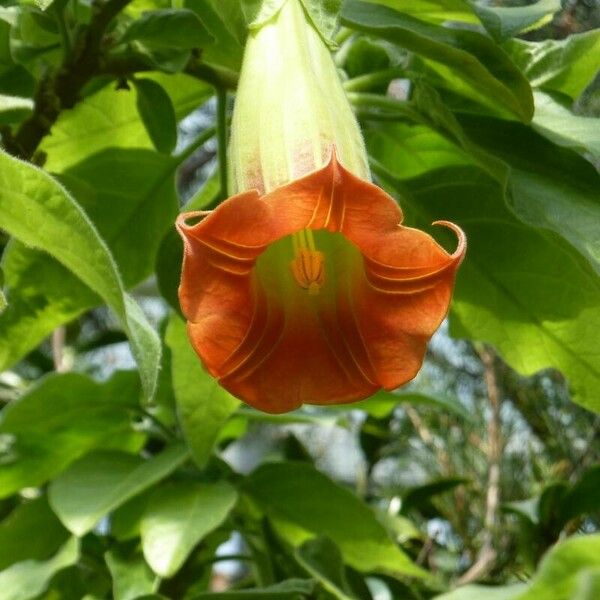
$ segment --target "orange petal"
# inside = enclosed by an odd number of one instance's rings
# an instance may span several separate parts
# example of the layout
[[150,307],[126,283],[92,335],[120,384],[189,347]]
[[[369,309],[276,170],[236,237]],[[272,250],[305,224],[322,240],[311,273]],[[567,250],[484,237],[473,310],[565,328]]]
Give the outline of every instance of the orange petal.
[[[211,213],[194,213],[180,216],[177,226],[186,243],[180,297],[192,343],[210,373],[229,391],[255,407],[270,412],[286,412],[304,403],[323,404],[343,403],[363,399],[381,388],[392,389],[414,378],[422,363],[427,342],[448,311],[455,274],[467,248],[463,232],[452,223],[438,222],[453,229],[459,238],[458,248],[451,256],[425,232],[401,226],[402,214],[395,201],[377,187],[348,173],[333,155],[324,168],[261,197],[254,191],[232,197]],[[341,283],[334,295],[310,296],[298,286],[298,294],[284,296],[257,275],[256,261],[269,245],[304,228],[340,233],[362,253],[361,265],[337,278]],[[187,225],[188,218],[203,217],[199,224]]]

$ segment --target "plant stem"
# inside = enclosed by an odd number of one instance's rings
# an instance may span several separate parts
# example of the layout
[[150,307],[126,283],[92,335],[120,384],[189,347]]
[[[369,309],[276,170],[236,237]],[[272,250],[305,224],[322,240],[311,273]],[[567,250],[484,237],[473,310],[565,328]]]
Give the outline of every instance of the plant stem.
[[350,79],[343,84],[346,92],[358,92],[371,89],[382,84],[389,84],[389,82],[405,75],[405,70],[399,66],[372,72]]
[[99,70],[101,59],[101,47],[105,32],[110,23],[131,0],[107,0],[94,6],[89,25],[82,29],[78,38],[72,46],[72,53],[65,56],[61,68],[56,72],[41,79],[35,94],[35,103],[33,113],[19,127],[14,137],[4,140],[6,150],[12,154],[26,160],[31,160],[43,139],[50,131],[62,110],[73,107],[80,98],[81,91],[85,85]]
[[214,127],[209,127],[200,133],[200,135],[178,154],[175,157],[178,163],[181,164],[191,156],[196,150],[202,146],[209,140],[217,134],[217,129]]
[[227,139],[228,135],[227,126],[227,90],[223,87],[217,87],[217,127],[218,149],[219,173],[221,191],[220,195],[222,200],[228,197],[227,189],[228,185],[227,150]]

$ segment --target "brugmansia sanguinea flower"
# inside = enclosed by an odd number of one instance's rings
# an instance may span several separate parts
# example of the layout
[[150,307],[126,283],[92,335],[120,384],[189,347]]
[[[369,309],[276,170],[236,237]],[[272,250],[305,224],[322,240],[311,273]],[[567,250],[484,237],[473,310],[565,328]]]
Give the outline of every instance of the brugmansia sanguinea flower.
[[289,411],[304,403],[335,404],[363,399],[381,388],[393,389],[414,378],[422,363],[427,342],[447,314],[456,271],[467,248],[463,232],[453,223],[437,222],[455,231],[459,247],[450,255],[426,233],[402,225],[402,213],[393,199],[370,182],[366,156],[360,132],[344,93],[327,47],[307,19],[298,0],[288,0],[275,17],[253,30],[249,36],[233,119],[230,153],[231,184],[236,194],[211,212],[181,214],[177,225],[185,246],[180,298],[192,344],[208,371],[230,392],[256,408],[275,413]]

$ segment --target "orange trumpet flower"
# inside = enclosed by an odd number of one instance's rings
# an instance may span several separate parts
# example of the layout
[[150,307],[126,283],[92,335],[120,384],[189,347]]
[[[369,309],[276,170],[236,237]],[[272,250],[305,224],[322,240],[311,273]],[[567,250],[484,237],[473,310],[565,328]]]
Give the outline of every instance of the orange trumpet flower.
[[[297,0],[288,0],[278,17],[250,36],[233,120],[232,145],[233,187],[240,191],[213,211],[181,214],[176,225],[184,241],[184,262],[179,296],[192,344],[209,373],[227,390],[250,405],[267,412],[282,413],[304,404],[339,404],[364,399],[380,389],[393,389],[412,379],[421,367],[427,343],[448,312],[455,275],[466,249],[465,234],[454,224],[443,221],[436,223],[451,228],[459,238],[456,251],[450,255],[428,234],[402,225],[402,213],[394,199],[368,181],[368,168],[360,133],[337,77],[326,85],[333,86],[331,94],[319,95],[319,102],[335,101],[336,118],[345,119],[343,128],[332,118],[318,120],[326,111],[314,112],[318,135],[311,137],[296,127],[293,138],[271,134],[268,142],[292,149],[277,162],[277,154],[248,153],[241,132],[254,105],[244,100],[244,78],[253,59],[260,61],[273,42],[273,35],[288,21],[305,34],[300,47],[312,44],[321,54],[318,59],[329,68],[332,63],[326,47],[307,20]],[[295,82],[294,95],[299,106],[288,106],[292,120],[308,108],[302,84],[323,83],[331,75],[309,63]],[[259,132],[247,144],[252,149]],[[244,122],[236,130],[236,116]],[[264,168],[270,159],[276,168]],[[269,80],[278,75],[273,73],[263,75]],[[284,46],[293,42],[282,36]]]

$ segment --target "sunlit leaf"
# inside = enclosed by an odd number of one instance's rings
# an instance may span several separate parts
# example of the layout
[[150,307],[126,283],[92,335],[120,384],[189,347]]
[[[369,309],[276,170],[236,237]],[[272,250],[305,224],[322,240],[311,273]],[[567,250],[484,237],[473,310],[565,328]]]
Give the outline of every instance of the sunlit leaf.
[[197,544],[209,533],[222,523],[235,503],[237,497],[234,489],[224,482],[199,484],[181,482],[166,485],[157,490],[152,496],[142,518],[141,525],[142,546],[146,560],[155,572],[162,577],[169,578],[177,572]]
[[49,490],[50,504],[65,526],[76,535],[81,536],[93,529],[102,517],[128,500],[164,478],[184,462],[188,457],[187,451],[183,446],[175,444],[148,461],[137,456],[118,452],[102,451],[92,452],[73,464],[51,483]]
[[218,435],[220,429],[239,405],[239,401],[223,389],[202,367],[199,359],[191,347],[187,334],[185,322],[175,315],[171,315],[167,329],[166,342],[171,352],[171,357],[173,384],[179,418],[187,442],[194,460],[201,467],[206,464]]

